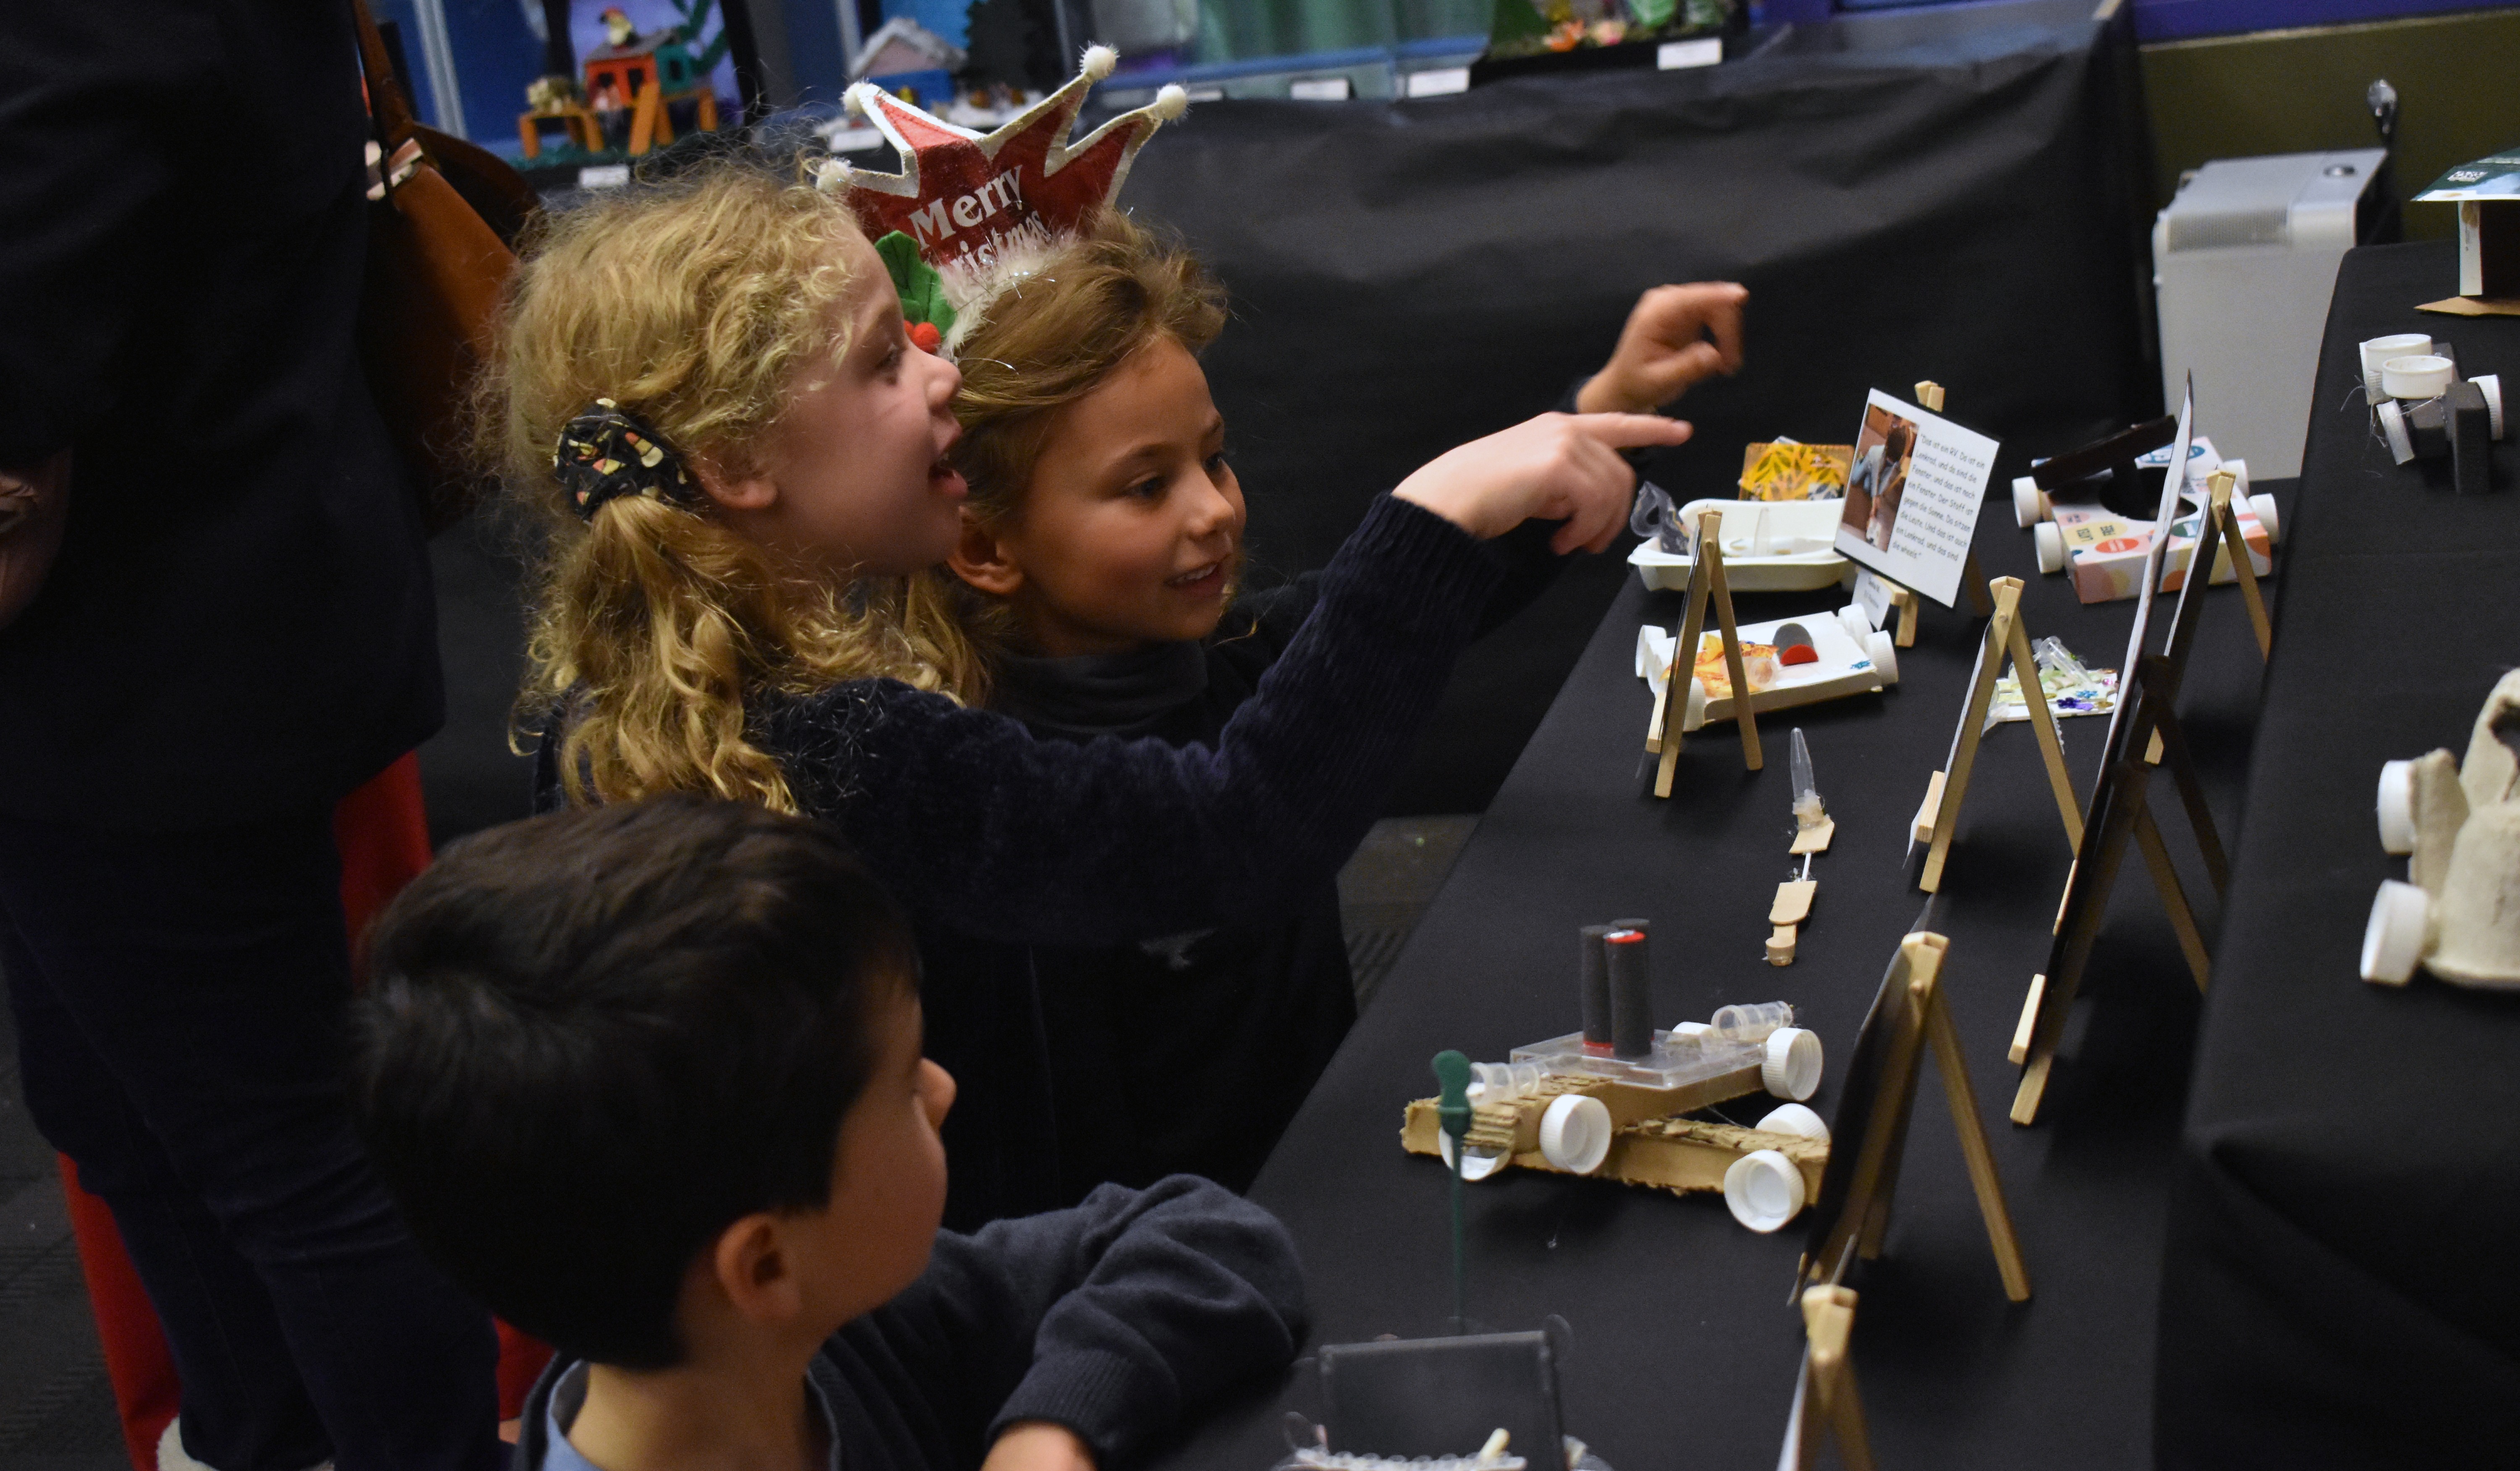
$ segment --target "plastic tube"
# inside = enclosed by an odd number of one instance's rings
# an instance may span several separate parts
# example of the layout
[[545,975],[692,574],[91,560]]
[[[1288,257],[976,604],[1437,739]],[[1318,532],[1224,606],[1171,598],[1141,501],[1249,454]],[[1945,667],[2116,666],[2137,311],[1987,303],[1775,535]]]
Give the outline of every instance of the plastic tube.
[[1791,1004],[1781,1002],[1750,1004],[1731,1004],[1717,1010],[1711,1020],[1713,1034],[1721,1041],[1736,1043],[1761,1043],[1773,1032],[1793,1024],[1794,1012]]
[[1790,738],[1790,765],[1793,793],[1793,811],[1799,826],[1807,828],[1817,826],[1825,819],[1824,806],[1815,784],[1809,752],[1802,728],[1792,728]]

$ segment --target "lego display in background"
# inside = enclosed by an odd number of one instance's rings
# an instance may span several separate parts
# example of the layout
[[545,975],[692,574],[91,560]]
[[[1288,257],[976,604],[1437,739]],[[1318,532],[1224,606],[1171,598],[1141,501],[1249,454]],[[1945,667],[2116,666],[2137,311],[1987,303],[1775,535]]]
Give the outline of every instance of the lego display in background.
[[663,80],[668,96],[705,84],[716,96],[723,114],[741,115],[740,94],[723,20],[716,15],[717,0],[613,0],[598,6],[581,0],[570,8],[570,41],[587,100],[598,112],[630,107],[626,75],[645,60]]

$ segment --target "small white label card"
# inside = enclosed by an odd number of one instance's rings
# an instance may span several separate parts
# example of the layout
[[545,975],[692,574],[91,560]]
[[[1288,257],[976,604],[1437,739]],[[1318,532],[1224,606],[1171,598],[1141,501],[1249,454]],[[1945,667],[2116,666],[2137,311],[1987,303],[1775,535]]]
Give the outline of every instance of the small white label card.
[[1888,627],[1897,588],[1867,568],[1858,568],[1853,593],[1853,601],[1863,611],[1876,630]]
[[1999,443],[1883,392],[1872,390],[1856,443],[1834,549],[1850,559],[1948,607],[1955,603]]

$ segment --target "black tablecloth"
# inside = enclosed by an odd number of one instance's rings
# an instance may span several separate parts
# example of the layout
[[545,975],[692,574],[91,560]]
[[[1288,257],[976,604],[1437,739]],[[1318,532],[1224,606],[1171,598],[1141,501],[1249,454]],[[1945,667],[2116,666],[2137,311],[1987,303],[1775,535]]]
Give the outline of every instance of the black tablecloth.
[[[1631,914],[1652,918],[1657,1021],[1703,1018],[1724,1003],[1792,1000],[1843,1068],[1858,1023],[1897,945],[1924,906],[1904,857],[1911,817],[1950,742],[1982,623],[1933,607],[1897,687],[1765,721],[1766,770],[1745,775],[1729,727],[1690,738],[1672,801],[1652,800],[1638,774],[1649,699],[1630,661],[1640,620],[1674,621],[1678,595],[1646,595],[1631,579],[1494,802],[1446,887],[1253,1191],[1292,1226],[1312,1278],[1319,1343],[1443,1332],[1449,1311],[1445,1171],[1398,1146],[1403,1104],[1432,1092],[1427,1060],[1448,1046],[1486,1060],[1576,1026],[1576,926]],[[2002,725],[1984,745],[1932,925],[1952,939],[1946,984],[2038,1290],[2021,1308],[2004,1300],[1936,1084],[1924,1085],[1886,1257],[1858,1269],[1857,1367],[1883,1465],[2124,1467],[2148,1449],[2159,1240],[2198,1000],[2137,864],[2128,868],[2038,1130],[2004,1122],[2016,1074],[2003,1058],[2027,981],[2042,966],[2070,854],[2028,729]],[[1802,1338],[1788,1297],[1800,1236],[1748,1233],[1712,1195],[1679,1198],[1610,1183],[1509,1171],[1470,1189],[1470,1314],[1488,1327],[1518,1330],[1562,1314],[1576,1344],[1563,1380],[1567,1425],[1619,1468],[1772,1465],[1786,1418]],[[2262,667],[2232,587],[2213,589],[2189,684],[2188,718],[2228,839]],[[2099,666],[2118,662],[2134,604],[2078,605],[2062,578],[2041,578],[2000,489],[1983,513],[1976,544],[1990,574],[2025,577],[2024,615],[2033,638],[2053,634]],[[1765,914],[1788,865],[1788,730],[1803,726],[1838,836],[1814,868],[1819,899],[1791,968],[1764,964]],[[1280,1386],[1213,1422],[1167,1465],[1259,1468],[1282,1453]],[[2085,793],[2097,766],[2102,721],[2065,721],[2068,759]],[[1823,608],[1842,594],[1743,596],[1748,621]],[[1999,474],[2069,446],[2052,442],[2008,445]],[[2193,853],[2165,788],[2173,848]],[[1752,1097],[1731,1111],[1753,1123],[1770,1101]],[[1284,1404],[1303,1404],[1302,1373],[1283,1386]],[[1833,1077],[1814,1106],[1835,1108]]]
[[2358,981],[2358,950],[2375,886],[2405,869],[2380,850],[2372,810],[2380,764],[2443,746],[2462,755],[2474,716],[2495,680],[2520,658],[2520,446],[2496,445],[2492,494],[2462,498],[2448,489],[2448,465],[2398,468],[2366,429],[2356,344],[2383,333],[2423,332],[2455,344],[2462,370],[2520,383],[2520,321],[2419,314],[2412,307],[2454,290],[2454,250],[2433,244],[2361,249],[2345,257],[2330,314],[2287,565],[2287,613],[2278,633],[2217,983],[2203,1028],[2171,1221],[2161,1317],[2158,1447],[2164,1466],[2506,1464],[2520,1457],[2520,1295],[2504,1253],[2520,1230],[2520,998],[2456,989],[2422,974],[2402,991]]
[[[2089,0],[2057,0],[1804,28],[1762,54],[1714,68],[1522,78],[1425,101],[1200,103],[1139,155],[1123,196],[1133,212],[1180,228],[1231,288],[1236,319],[1204,358],[1250,500],[1259,575],[1322,565],[1374,494],[1439,452],[1550,407],[1568,382],[1601,365],[1636,295],[1662,281],[1738,280],[1752,289],[1746,372],[1692,392],[1676,410],[1699,425],[1697,446],[1648,463],[1648,473],[1685,498],[1730,492],[1744,442],[1787,435],[1821,443],[1850,439],[1866,387],[1937,377],[1987,419],[2064,439],[2147,413],[2159,389],[2141,339],[2144,203],[2126,30],[2092,22]],[[1472,811],[1485,805],[1616,586],[1616,568],[1575,569],[1527,616],[1468,653],[1391,810]]]

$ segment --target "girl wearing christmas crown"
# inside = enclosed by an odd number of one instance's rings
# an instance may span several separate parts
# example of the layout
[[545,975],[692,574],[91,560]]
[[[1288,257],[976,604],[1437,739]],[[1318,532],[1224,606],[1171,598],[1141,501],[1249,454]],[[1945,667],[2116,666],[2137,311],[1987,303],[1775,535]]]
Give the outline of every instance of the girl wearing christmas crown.
[[[1536,516],[1558,520],[1555,548],[1605,547],[1622,522],[1634,479],[1618,449],[1682,441],[1687,426],[1649,415],[1547,416],[1440,456],[1379,500],[1317,583],[1312,611],[1261,686],[1207,743],[1040,741],[1017,721],[975,707],[982,670],[922,573],[956,550],[966,482],[950,466],[958,371],[911,342],[898,248],[879,257],[849,196],[728,163],[559,215],[519,271],[483,412],[512,493],[548,513],[526,695],[541,725],[545,800],[609,801],[689,789],[818,816],[842,829],[927,933],[1001,944],[1129,944],[1289,913],[1351,852],[1504,573],[1481,545]],[[1102,200],[1151,114],[1122,117],[1074,148],[1064,142],[1081,81],[1017,120],[928,174],[953,192],[919,209],[929,239],[1021,238],[1023,212],[1057,201],[1103,158]],[[1018,949],[956,977],[929,975],[929,1034],[940,1062],[992,1028],[1020,1028],[1032,995]]]
[[[1323,591],[1317,574],[1236,601],[1246,507],[1197,356],[1225,324],[1221,290],[1188,252],[1106,209],[1076,239],[1007,285],[961,338],[963,435],[950,456],[971,490],[940,602],[957,610],[965,685],[1046,739],[1154,738],[1177,748],[1215,744],[1302,631]],[[1179,1171],[1245,1188],[1353,1021],[1352,986],[1333,873],[1325,871],[1274,913],[1159,941],[1120,946],[1034,947],[1029,958],[1043,1010],[1060,1191],[1009,1208],[1065,1205],[1102,1180],[1141,1185]],[[1661,287],[1642,299],[1609,364],[1577,393],[1590,406],[1650,411],[1706,375],[1738,364],[1739,287]],[[1491,543],[1502,575],[1471,619],[1483,631],[1544,590],[1558,564],[1541,522]],[[930,942],[929,965],[958,972],[978,948],[953,935]],[[1001,1079],[1025,1070],[1021,1057],[1001,1057],[985,1070]]]

